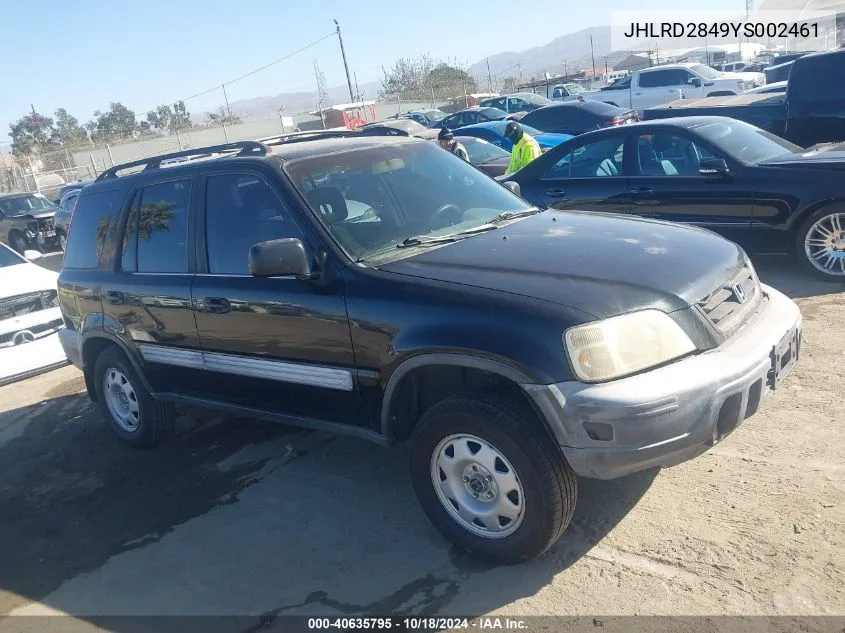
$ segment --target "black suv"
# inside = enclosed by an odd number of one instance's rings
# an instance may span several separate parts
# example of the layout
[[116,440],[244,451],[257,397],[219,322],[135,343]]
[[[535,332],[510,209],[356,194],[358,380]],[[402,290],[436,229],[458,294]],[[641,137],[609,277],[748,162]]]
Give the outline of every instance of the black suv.
[[419,500],[435,526],[458,546],[496,562],[517,562],[543,553],[568,526],[576,500],[576,475],[609,479],[647,468],[674,464],[704,452],[757,410],[762,396],[791,370],[800,347],[801,315],[793,301],[761,283],[741,248],[705,230],[650,220],[593,213],[541,211],[452,154],[425,140],[326,133],[280,139],[274,146],[249,141],[199,150],[201,160],[173,162],[187,151],[113,167],[81,191],[58,284],[65,328],[60,334],[69,358],[84,371],[88,391],[120,438],[135,446],[154,446],[173,430],[174,403],[190,403],[385,443],[411,439],[411,474]]

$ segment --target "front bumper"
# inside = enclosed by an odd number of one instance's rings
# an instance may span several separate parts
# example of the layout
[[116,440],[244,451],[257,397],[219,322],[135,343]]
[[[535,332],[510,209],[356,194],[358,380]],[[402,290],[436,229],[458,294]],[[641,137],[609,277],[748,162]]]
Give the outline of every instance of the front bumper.
[[522,385],[546,421],[573,470],[581,476],[603,479],[611,479],[653,467],[675,465],[703,453],[757,411],[763,397],[773,385],[775,350],[793,333],[793,350],[796,357],[800,348],[802,317],[796,304],[778,291],[762,285],[767,298],[752,319],[731,339],[720,347],[638,375],[602,384],[589,384],[573,381],[549,385]]

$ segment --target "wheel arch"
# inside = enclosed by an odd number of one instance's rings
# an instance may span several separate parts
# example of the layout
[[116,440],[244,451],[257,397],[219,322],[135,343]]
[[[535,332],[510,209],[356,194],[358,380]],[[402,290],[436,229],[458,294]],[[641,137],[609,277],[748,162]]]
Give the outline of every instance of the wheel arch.
[[733,96],[737,94],[736,92],[727,90],[718,90],[710,92],[705,97],[728,96]]
[[136,356],[132,354],[127,343],[117,336],[103,330],[97,330],[83,335],[80,347],[80,355],[87,391],[92,401],[97,401],[97,386],[93,375],[97,357],[108,348],[115,348],[120,351],[132,366],[148,392],[154,393]]
[[393,440],[407,438],[425,408],[425,402],[414,401],[412,409],[402,408],[409,396],[416,400],[420,394],[413,392],[420,380],[435,373],[446,374],[453,370],[453,376],[460,375],[462,379],[440,387],[435,397],[438,401],[447,395],[467,389],[467,384],[474,385],[494,386],[521,398],[534,409],[533,402],[523,390],[522,385],[535,382],[524,368],[503,361],[461,352],[432,352],[415,355],[400,362],[391,373],[384,389],[381,407],[380,431],[383,436]]

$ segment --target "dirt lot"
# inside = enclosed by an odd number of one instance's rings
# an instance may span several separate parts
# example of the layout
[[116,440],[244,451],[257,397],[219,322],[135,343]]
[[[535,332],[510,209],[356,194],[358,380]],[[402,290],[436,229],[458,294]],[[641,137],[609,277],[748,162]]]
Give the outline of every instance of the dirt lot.
[[845,614],[845,443],[843,401],[845,370],[845,293],[841,286],[822,284],[794,271],[786,261],[758,261],[762,278],[798,300],[805,319],[805,356],[782,388],[768,398],[760,412],[708,453],[689,463],[612,482],[582,481],[574,524],[546,557],[520,567],[488,568],[457,553],[432,528],[413,498],[403,446],[388,450],[361,442],[193,410],[182,410],[178,436],[154,452],[133,451],[117,444],[87,399],[79,372],[68,368],[0,389],[0,614],[59,612],[74,614],[241,614],[292,613],[362,615],[367,613],[486,614]]

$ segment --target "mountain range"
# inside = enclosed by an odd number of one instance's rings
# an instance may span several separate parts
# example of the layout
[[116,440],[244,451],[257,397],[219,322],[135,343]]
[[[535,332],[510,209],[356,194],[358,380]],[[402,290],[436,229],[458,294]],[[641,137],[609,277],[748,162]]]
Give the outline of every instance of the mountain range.
[[[604,70],[606,59],[609,67],[628,54],[624,52],[610,52],[611,30],[609,25],[589,28],[559,37],[542,46],[536,46],[520,52],[503,52],[492,55],[469,66],[468,71],[477,81],[480,89],[486,90],[489,82],[493,84],[494,90],[507,77],[525,80],[542,77],[543,73],[562,74],[592,67],[590,44],[591,35],[596,69]],[[272,114],[278,115],[279,108],[285,106],[284,114],[295,115],[315,110],[317,106],[317,90],[311,92],[296,92],[251,98],[232,102],[229,107],[244,119],[264,118]],[[344,103],[349,101],[347,85],[328,87],[328,103]],[[381,86],[381,81],[373,81],[358,85],[364,99],[375,99]],[[205,115],[193,117],[205,119]]]

